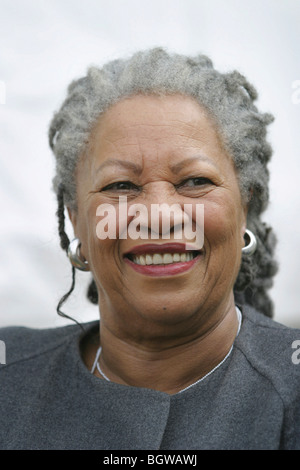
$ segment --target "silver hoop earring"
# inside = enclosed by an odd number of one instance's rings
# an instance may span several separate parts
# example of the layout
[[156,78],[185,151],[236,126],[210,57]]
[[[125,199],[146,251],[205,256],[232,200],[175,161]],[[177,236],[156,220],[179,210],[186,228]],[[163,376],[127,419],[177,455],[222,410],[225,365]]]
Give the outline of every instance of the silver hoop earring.
[[80,249],[81,243],[79,239],[75,237],[70,243],[68,249],[68,256],[71,263],[74,267],[82,271],[89,271],[89,269],[88,262],[81,257],[80,253]]
[[257,245],[257,241],[255,236],[250,230],[246,229],[245,233],[246,239],[247,237],[249,241],[246,246],[242,248],[242,254],[248,255],[252,255],[256,250]]

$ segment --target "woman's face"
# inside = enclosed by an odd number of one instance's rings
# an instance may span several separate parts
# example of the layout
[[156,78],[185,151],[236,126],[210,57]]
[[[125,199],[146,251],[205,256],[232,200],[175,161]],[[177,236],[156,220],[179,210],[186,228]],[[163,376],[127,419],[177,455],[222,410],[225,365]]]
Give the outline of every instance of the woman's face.
[[[81,241],[81,253],[87,259],[99,291],[101,319],[109,328],[141,329],[155,325],[179,325],[183,322],[195,326],[214,311],[224,312],[233,300],[232,289],[239,270],[245,229],[245,209],[242,204],[237,178],[232,161],[223,148],[215,126],[204,110],[192,98],[176,95],[166,97],[144,96],[139,95],[124,100],[111,107],[101,118],[92,135],[89,150],[78,165],[77,182],[78,211],[70,213],[75,233]],[[143,204],[150,215],[152,204],[191,204],[193,208],[193,223],[196,223],[196,205],[202,204],[204,208],[204,243],[201,250],[188,256],[185,261],[182,257],[185,242],[190,243],[184,236],[181,240],[175,239],[175,234],[170,230],[170,240],[163,239],[161,230],[158,239],[134,239],[120,235],[124,230],[124,220],[128,227],[134,216],[122,217],[121,228],[119,225],[119,196],[126,197],[128,209],[132,204]],[[116,209],[117,225],[116,235],[101,240],[97,234],[97,226],[101,218],[96,212],[105,203]],[[152,225],[149,215],[147,230]],[[159,262],[149,267],[146,262]]]

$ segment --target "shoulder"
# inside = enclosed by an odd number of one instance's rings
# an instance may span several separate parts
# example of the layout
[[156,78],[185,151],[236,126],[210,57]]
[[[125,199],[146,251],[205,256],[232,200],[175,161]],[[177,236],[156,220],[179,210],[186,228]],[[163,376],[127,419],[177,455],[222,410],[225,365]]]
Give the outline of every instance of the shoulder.
[[300,399],[300,330],[295,328],[291,328],[281,324],[267,317],[248,306],[244,306],[241,308],[243,316],[242,328],[235,344],[236,348],[240,350],[250,365],[259,374],[272,383],[274,387],[285,403]]
[[[64,345],[68,342],[80,337],[82,330],[78,325],[68,325],[62,327],[39,329],[31,328],[20,326],[16,326],[0,328],[0,339],[3,351],[5,349],[5,361],[1,361],[7,366],[36,357],[56,349]],[[0,366],[0,370],[6,366]],[[83,325],[85,329],[87,327]]]
[[300,329],[288,327],[262,314],[251,307],[246,305],[241,308],[243,316],[243,323],[244,333],[247,338],[253,340],[252,345],[266,346],[277,351],[288,346],[291,347],[290,341],[297,338],[300,339]]

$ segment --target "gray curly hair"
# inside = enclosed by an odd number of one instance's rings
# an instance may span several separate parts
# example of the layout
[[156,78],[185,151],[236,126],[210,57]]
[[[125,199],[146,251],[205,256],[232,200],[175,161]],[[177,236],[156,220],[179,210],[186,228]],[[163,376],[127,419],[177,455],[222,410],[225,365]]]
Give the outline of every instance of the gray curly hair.
[[[273,257],[276,238],[271,229],[261,219],[261,215],[268,205],[269,195],[268,189],[269,175],[267,164],[273,151],[266,140],[267,127],[273,120],[273,116],[267,113],[261,114],[254,104],[257,94],[253,86],[237,71],[222,74],[214,69],[212,61],[205,55],[192,57],[176,54],[170,54],[161,47],[135,53],[128,59],[113,60],[101,68],[90,67],[86,76],[72,82],[68,88],[68,94],[59,111],[55,113],[49,128],[49,142],[56,158],[56,173],[52,184],[58,198],[59,207],[58,212],[61,246],[66,250],[69,241],[64,231],[64,205],[76,210],[76,194],[75,171],[79,159],[87,148],[92,130],[102,113],[115,103],[124,98],[138,94],[166,95],[178,93],[192,97],[205,108],[216,124],[225,147],[233,159],[239,180],[241,195],[248,206],[247,226],[257,237],[257,250],[252,257],[243,256],[239,273],[234,288],[236,302],[242,304],[247,303],[269,316],[273,316],[273,304],[266,291],[272,286],[272,279],[277,270],[277,265]],[[98,298],[95,284],[92,279],[88,294],[90,300],[97,304]]]

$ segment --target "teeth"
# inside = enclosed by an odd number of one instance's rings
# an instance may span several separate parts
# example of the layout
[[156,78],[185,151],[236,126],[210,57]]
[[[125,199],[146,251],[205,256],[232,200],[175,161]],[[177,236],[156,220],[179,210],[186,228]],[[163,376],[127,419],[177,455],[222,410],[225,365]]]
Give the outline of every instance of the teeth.
[[180,262],[187,262],[193,260],[194,256],[192,252],[186,253],[176,253],[172,254],[170,253],[166,253],[162,254],[156,253],[152,255],[148,254],[144,255],[133,255],[133,262],[140,265],[157,265],[170,264]]
[[152,260],[153,264],[157,265],[158,264],[163,264],[163,257],[159,254],[154,254],[152,258],[153,262]]
[[168,253],[165,253],[163,256],[163,264],[169,264],[173,263],[173,255]]
[[[154,264],[153,263],[152,256],[150,255],[146,255],[146,260],[145,258],[146,265]],[[138,256],[134,258],[139,258]]]

